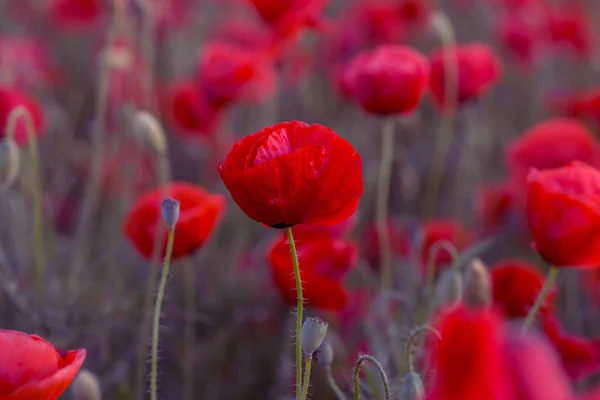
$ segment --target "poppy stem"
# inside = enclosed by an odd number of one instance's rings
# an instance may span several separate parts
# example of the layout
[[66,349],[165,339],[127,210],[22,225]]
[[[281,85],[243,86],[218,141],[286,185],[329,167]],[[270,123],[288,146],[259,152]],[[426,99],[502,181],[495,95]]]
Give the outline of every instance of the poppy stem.
[[302,392],[302,400],[306,400],[308,395],[310,376],[311,372],[312,360],[312,354],[306,357],[305,369],[304,376],[304,380]]
[[331,368],[327,368],[326,371],[328,384],[336,396],[338,400],[346,400],[346,397],[337,383],[334,378],[332,373]]
[[297,251],[295,245],[291,228],[286,228],[286,233],[290,248],[294,272],[297,295],[297,306],[296,329],[296,399],[300,400],[302,395],[302,352],[300,339],[301,337],[303,317],[302,318],[303,310],[303,302],[302,283],[301,279]]
[[354,370],[353,377],[354,383],[354,387],[353,400],[360,400],[360,382],[359,375],[362,365],[365,361],[369,361],[375,366],[378,371],[380,375],[381,380],[383,384],[385,396],[385,400],[391,400],[391,393],[390,384],[386,373],[384,369],[380,363],[373,356],[367,355],[361,355],[358,359],[355,365]]
[[391,118],[387,118],[383,121],[382,128],[382,135],[381,150],[376,209],[376,223],[380,249],[380,266],[381,288],[384,293],[391,290],[393,277],[392,264],[392,253],[389,229],[387,221],[389,200],[390,184],[394,152],[394,120]]
[[37,137],[34,124],[31,115],[24,106],[19,106],[12,110],[9,116],[6,129],[7,131],[6,140],[13,140],[16,129],[16,125],[19,120],[23,120],[27,135],[32,173],[33,182],[32,186],[33,208],[33,252],[38,301],[41,308],[44,303],[44,287],[45,263],[44,239],[43,230],[42,190],[41,175]]
[[452,264],[451,268],[455,270],[455,272],[459,273],[460,257],[458,251],[454,245],[450,241],[444,240],[439,240],[430,247],[427,257],[427,270],[426,283],[427,285],[426,290],[427,298],[431,299],[434,289],[436,266],[436,262],[437,256],[440,250],[446,250],[452,258]]
[[[443,170],[449,149],[452,142],[454,131],[452,126],[457,99],[458,77],[458,69],[456,56],[451,50],[444,53],[445,74],[444,103],[441,125],[429,174],[427,179],[425,191],[423,214],[424,218],[428,218],[435,214]],[[455,44],[455,36],[453,27],[448,17],[442,11],[438,10],[431,15],[431,24],[438,36],[443,46],[447,48]]]
[[527,331],[533,324],[547,296],[553,285],[558,273],[558,268],[551,266],[545,281],[544,285],[537,298],[534,304],[527,315],[522,327],[523,332]]
[[188,258],[185,262],[183,267],[185,307],[185,313],[184,344],[185,351],[184,355],[183,386],[183,400],[194,400],[194,377],[195,359],[194,350],[196,311],[196,273],[192,257]]
[[157,400],[157,370],[159,329],[162,304],[168,279],[175,234],[174,229],[169,229],[168,236],[167,246],[163,268],[153,316],[152,340],[151,357],[151,400]]
[[426,331],[429,331],[433,333],[441,340],[441,336],[438,330],[429,325],[425,325],[418,327],[412,331],[406,343],[405,353],[406,355],[406,363],[409,373],[414,373],[414,366],[412,354],[412,347],[415,341],[420,334]]

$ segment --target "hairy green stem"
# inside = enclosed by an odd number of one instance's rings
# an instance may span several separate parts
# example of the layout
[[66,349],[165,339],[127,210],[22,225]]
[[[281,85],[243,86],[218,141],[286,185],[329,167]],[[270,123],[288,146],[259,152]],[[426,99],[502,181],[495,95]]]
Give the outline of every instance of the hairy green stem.
[[536,317],[545,301],[547,296],[551,289],[557,276],[558,272],[558,267],[551,266],[545,281],[544,285],[531,309],[529,311],[523,324],[522,329],[523,331],[527,331],[533,324],[536,318]]
[[196,303],[195,290],[195,285],[196,279],[193,260],[190,258],[185,261],[183,268],[183,279],[185,303],[184,347],[183,362],[184,366],[183,387],[183,400],[194,400],[194,366],[195,361],[194,350],[195,328]]
[[391,290],[393,278],[392,263],[392,253],[389,229],[387,221],[390,186],[394,152],[394,120],[391,118],[387,118],[383,121],[382,130],[381,153],[379,172],[376,209],[376,222],[380,254],[380,266],[381,288],[384,293]]
[[305,359],[306,360],[305,367],[303,386],[302,393],[302,400],[306,400],[308,395],[310,376],[311,372],[312,360],[312,355],[308,355]]
[[362,367],[362,364],[367,361],[371,362],[375,366],[379,373],[381,380],[383,384],[385,396],[385,400],[391,400],[391,390],[389,381],[386,373],[384,369],[377,359],[372,356],[368,355],[361,355],[358,359],[355,365],[354,370],[353,376],[354,384],[354,392],[353,396],[354,400],[360,400],[360,379],[359,375]]
[[151,400],[157,400],[157,386],[158,364],[158,352],[159,330],[160,325],[161,309],[167,284],[175,235],[175,231],[171,228],[168,233],[168,237],[167,246],[164,264],[162,270],[162,274],[156,301],[153,317],[152,339],[151,358],[151,369],[150,384],[151,388],[150,392],[151,396]]
[[294,272],[297,295],[297,305],[296,328],[296,388],[296,399],[300,400],[302,393],[302,352],[300,339],[301,337],[303,317],[302,318],[303,310],[303,301],[302,284],[297,252],[293,237],[292,228],[286,228],[286,233],[290,248]]
[[412,347],[415,341],[420,334],[426,331],[429,331],[433,333],[441,340],[441,336],[438,330],[428,325],[424,325],[419,327],[412,331],[406,343],[405,353],[406,355],[406,361],[407,367],[410,373],[414,373],[414,365],[412,355]]

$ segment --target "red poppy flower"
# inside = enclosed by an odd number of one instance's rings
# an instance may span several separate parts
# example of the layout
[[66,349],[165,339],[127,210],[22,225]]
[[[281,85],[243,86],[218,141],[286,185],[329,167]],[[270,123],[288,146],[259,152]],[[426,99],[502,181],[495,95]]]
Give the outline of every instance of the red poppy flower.
[[303,122],[292,121],[277,124],[245,137],[235,144],[223,163],[219,165],[219,173],[236,204],[252,219],[275,228],[284,228],[299,224],[324,225],[335,225],[347,219],[355,213],[363,191],[362,160],[351,144],[337,135],[333,130],[318,124],[309,125]]
[[56,84],[60,78],[59,73],[51,61],[46,48],[37,38],[24,36],[2,36],[0,39],[0,52],[3,56],[4,69],[6,68],[15,87],[29,87],[52,86]]
[[497,29],[496,34],[500,42],[508,54],[522,67],[530,67],[536,60],[544,43],[543,38],[543,32],[541,28],[532,23],[531,19],[523,17],[515,13],[511,13],[503,19]]
[[372,50],[361,53],[352,61],[347,70],[351,86],[351,92],[355,100],[365,111],[379,115],[404,114],[413,111],[419,104],[427,87],[429,68],[426,58],[415,50],[405,46],[385,45]]
[[551,110],[557,112],[573,117],[586,117],[590,119],[600,128],[600,87],[597,87],[583,93],[577,93],[566,95],[565,94],[557,95],[556,98],[551,99],[549,103]]
[[600,266],[600,171],[584,163],[574,162],[568,166],[544,171],[532,169],[528,177],[527,217],[537,251],[550,265],[557,267],[591,267]]
[[600,344],[597,340],[593,341],[565,333],[559,322],[553,315],[543,319],[542,329],[553,345],[558,353],[564,369],[571,379],[577,381],[588,377],[600,371]]
[[[525,261],[517,259],[509,259],[493,264],[491,268],[492,289],[494,302],[497,308],[501,311],[506,318],[520,319],[526,317],[530,309],[535,302],[545,282],[545,276],[540,272],[536,266]],[[551,312],[554,306],[555,299],[557,295],[556,288],[553,286],[539,312],[540,315],[545,315]]]
[[0,330],[0,392],[0,400],[28,400],[39,399],[56,400],[69,386],[77,374],[86,356],[86,350],[82,349],[63,352],[58,351],[48,342],[38,336],[10,330]]
[[446,71],[445,60],[448,53],[456,58],[458,76],[457,99],[459,105],[477,100],[497,83],[503,73],[500,61],[492,49],[484,43],[473,43],[465,45],[440,49],[432,53],[430,60],[431,65],[430,88],[435,103],[441,107],[445,106],[445,79]]
[[495,185],[487,185],[479,187],[476,206],[476,213],[481,226],[484,231],[492,231],[500,229],[506,226],[511,216],[511,212],[514,204],[514,192],[512,187],[505,183]]
[[[213,195],[198,186],[182,182],[174,182],[168,186],[166,195],[180,201],[180,216],[175,229],[175,237],[172,258],[175,259],[187,256],[200,249],[209,237],[220,219],[224,210],[225,204],[223,195]],[[161,218],[160,202],[165,197],[162,186],[147,192],[136,201],[127,215],[123,226],[124,234],[134,247],[146,258],[151,258],[153,253],[154,238],[158,229],[163,229],[166,234],[167,227]],[[165,233],[162,245],[164,254],[167,242],[167,236]]]
[[411,24],[421,26],[427,21],[431,13],[432,7],[428,0],[400,0],[396,2],[396,6],[400,15],[402,21],[406,24]]
[[[42,134],[44,119],[43,111],[35,101],[24,93],[18,91],[14,89],[0,86],[0,128],[0,138],[4,137],[10,113],[17,107],[22,106],[28,111],[31,116],[36,133],[38,137]],[[19,146],[26,147],[29,142],[25,123],[23,119],[19,119],[16,124],[13,138]]]
[[51,0],[48,4],[49,9],[48,11],[51,17],[52,22],[59,28],[67,30],[78,30],[88,28],[98,21],[102,11],[103,6],[101,0]]
[[[475,238],[473,233],[458,221],[450,219],[439,219],[429,221],[424,224],[421,229],[421,256],[423,273],[427,273],[426,269],[428,265],[429,253],[432,246],[439,241],[447,241],[452,243],[459,252],[472,244]],[[452,256],[444,249],[440,249],[436,255],[434,263],[436,275],[438,274],[441,268],[452,264]]]
[[511,143],[505,153],[505,161],[517,186],[522,187],[525,182],[526,175],[531,168],[542,170],[562,167],[573,161],[579,161],[593,165],[597,165],[599,160],[599,148],[592,133],[582,124],[575,119],[565,118],[554,118],[538,124],[527,130],[522,136]]
[[427,349],[428,357],[435,367],[435,376],[428,394],[432,400],[511,400],[516,399],[513,388],[503,356],[503,346],[505,334],[501,318],[492,310],[471,310],[461,306],[442,314],[435,325],[441,335],[441,341],[432,341]]
[[319,26],[320,22],[321,14],[328,1],[329,0],[250,0],[256,10],[264,21],[272,27],[276,32],[285,36],[293,35],[300,29],[304,27],[314,27]]
[[550,14],[549,25],[550,36],[554,44],[558,47],[564,47],[570,50],[581,58],[586,58],[591,54],[593,46],[592,31],[585,12],[583,10],[575,8],[566,8],[554,9]]
[[177,128],[175,132],[187,137],[208,136],[212,135],[219,124],[222,116],[220,111],[214,109],[205,98],[204,94],[193,81],[181,81],[168,86],[166,95],[164,99],[164,107],[170,123],[173,127]]
[[198,59],[197,66],[196,80],[206,99],[214,109],[222,109],[237,101],[242,100],[253,102],[261,102],[267,99],[273,94],[275,86],[275,73],[271,60],[262,52],[251,51],[235,45],[223,42],[212,42],[204,47]]
[[[333,310],[341,310],[345,306],[347,299],[347,293],[341,281],[347,272],[356,264],[357,256],[357,250],[356,245],[341,238],[326,234],[316,234],[312,231],[304,232],[301,227],[293,227],[293,233],[299,259],[300,273],[303,284],[303,294],[307,304],[319,308]],[[296,287],[293,272],[293,266],[290,254],[289,244],[286,238],[283,236],[275,242],[270,251],[269,259],[276,284],[284,300],[291,304],[297,304]]]

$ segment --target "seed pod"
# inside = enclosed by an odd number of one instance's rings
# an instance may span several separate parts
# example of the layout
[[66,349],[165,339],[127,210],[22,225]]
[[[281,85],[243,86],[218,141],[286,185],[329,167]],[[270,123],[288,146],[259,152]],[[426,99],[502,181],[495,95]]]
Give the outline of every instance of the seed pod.
[[316,362],[321,365],[323,365],[326,369],[331,368],[334,358],[334,351],[332,345],[328,341],[324,341],[319,347],[317,351],[317,355]]
[[162,217],[164,221],[167,225],[169,230],[172,231],[177,223],[180,213],[180,202],[172,198],[166,198],[161,203]]
[[421,379],[418,374],[412,372],[408,372],[402,379],[400,393],[400,400],[425,400],[425,391],[424,386]]
[[159,121],[151,114],[145,111],[141,110],[135,113],[133,117],[133,131],[137,138],[143,143],[150,146],[157,154],[164,155],[167,150],[167,146],[164,131]]
[[5,190],[13,184],[18,176],[20,167],[20,152],[18,147],[14,141],[10,139],[0,141],[0,190]]
[[480,259],[475,258],[467,266],[464,272],[464,292],[463,290],[464,301],[467,306],[474,308],[486,308],[492,305],[492,292],[490,275],[484,263]]
[[325,339],[328,323],[321,319],[309,317],[304,321],[301,334],[300,340],[303,353],[307,356],[311,355],[318,349]]
[[74,400],[101,400],[101,391],[99,381],[96,375],[91,372],[87,370],[81,370],[71,385],[71,389],[73,396]]
[[434,295],[434,305],[435,309],[450,307],[453,307],[457,305],[461,302],[463,294],[463,284],[461,275],[452,268],[444,270],[439,279],[436,285]]

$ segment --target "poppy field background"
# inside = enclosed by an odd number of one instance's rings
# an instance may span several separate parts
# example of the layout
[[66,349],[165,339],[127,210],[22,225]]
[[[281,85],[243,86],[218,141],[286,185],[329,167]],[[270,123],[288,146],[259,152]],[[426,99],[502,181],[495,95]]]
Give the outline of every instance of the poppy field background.
[[[54,399],[76,379],[61,399],[148,399],[152,313],[172,220],[173,252],[161,315],[158,351],[158,399],[294,399],[296,371],[294,350],[297,294],[288,235],[293,234],[304,291],[304,315],[310,323],[328,322],[326,344],[313,354],[308,399],[353,398],[355,364],[362,354],[372,355],[386,370],[393,398],[404,400],[600,400],[600,35],[600,2],[593,0],[14,0],[0,2],[0,349],[0,400]],[[386,398],[377,370],[366,362],[359,377],[362,399]],[[165,215],[164,198],[175,198],[177,214]],[[102,393],[83,393],[96,379]]]

